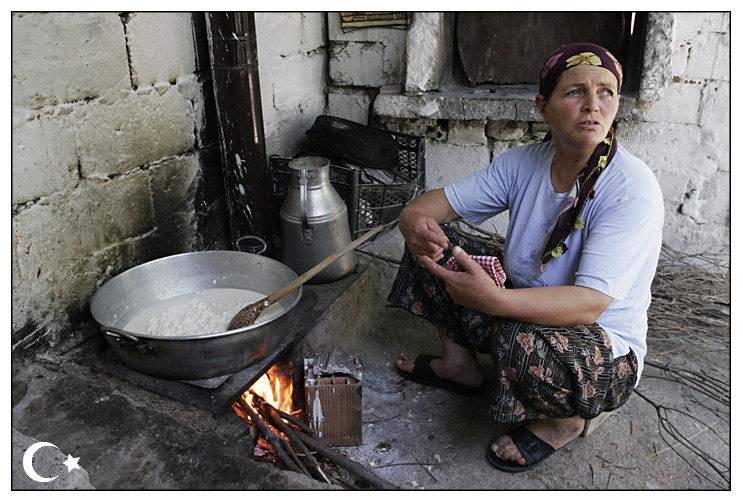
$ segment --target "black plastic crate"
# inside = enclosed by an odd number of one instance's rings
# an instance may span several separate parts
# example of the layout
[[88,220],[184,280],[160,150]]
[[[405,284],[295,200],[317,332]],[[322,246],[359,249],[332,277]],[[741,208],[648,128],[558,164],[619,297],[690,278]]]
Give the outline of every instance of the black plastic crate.
[[[351,235],[354,239],[374,227],[392,222],[397,219],[403,207],[411,200],[425,189],[425,139],[419,136],[389,131],[397,143],[398,153],[398,165],[393,170],[376,170],[361,166],[330,164],[330,178],[333,186],[347,205]],[[270,160],[274,190],[274,217],[278,226],[280,222],[280,210],[291,185],[289,162],[294,159],[272,156]],[[383,176],[377,176],[381,171]]]

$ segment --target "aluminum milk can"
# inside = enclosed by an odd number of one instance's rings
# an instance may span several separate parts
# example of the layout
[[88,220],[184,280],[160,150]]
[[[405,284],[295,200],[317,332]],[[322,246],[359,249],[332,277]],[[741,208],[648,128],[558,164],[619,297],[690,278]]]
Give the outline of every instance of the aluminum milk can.
[[[305,272],[347,244],[351,242],[347,206],[330,182],[330,164],[327,159],[320,157],[303,157],[290,162],[291,186],[280,212],[282,238],[281,247],[281,261],[299,275]],[[337,260],[315,276],[309,283],[327,283],[340,279],[353,272],[358,265],[358,256],[352,251]]]

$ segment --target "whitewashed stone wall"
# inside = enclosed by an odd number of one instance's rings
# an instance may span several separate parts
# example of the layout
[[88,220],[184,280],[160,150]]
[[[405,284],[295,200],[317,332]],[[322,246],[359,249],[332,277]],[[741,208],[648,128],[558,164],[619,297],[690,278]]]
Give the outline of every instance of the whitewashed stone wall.
[[[126,269],[156,257],[205,247],[204,234],[226,226],[218,209],[203,215],[212,198],[224,198],[215,133],[211,88],[203,84],[209,80],[208,58],[197,68],[204,53],[196,41],[191,13],[107,13],[17,13],[12,15],[12,148],[12,341],[14,348],[63,349],[80,341],[70,339],[68,328],[87,316],[89,298],[105,280]],[[316,116],[325,111],[325,14],[256,14],[261,86],[267,154],[291,154]]]
[[71,316],[86,309],[86,303],[103,278],[158,252],[186,251],[192,231],[192,219],[183,216],[193,212],[186,194],[199,170],[194,152],[196,123],[194,102],[200,100],[194,74],[195,55],[189,14],[181,14],[51,13],[13,14],[13,101],[12,224],[13,288],[12,325],[16,339],[48,334],[50,344],[60,343],[51,334],[72,321]]
[[340,28],[339,13],[328,13],[327,18],[329,49],[329,59],[328,114],[348,119],[363,124],[368,124],[374,95],[378,93],[399,92],[404,81],[407,36],[407,31],[394,28],[380,28],[356,30],[345,33]]
[[305,138],[305,133],[312,125],[316,117],[324,113],[327,101],[326,92],[327,55],[326,40],[326,13],[315,12],[311,13],[255,13],[263,114],[267,155],[293,156]]
[[670,63],[663,86],[641,119],[623,122],[619,131],[624,144],[653,169],[663,189],[666,205],[665,240],[675,248],[698,252],[730,246],[731,212],[730,169],[730,15],[723,13],[679,13],[672,16],[672,25],[667,27],[672,48]]
[[[620,141],[633,153],[644,160],[656,174],[664,192],[666,210],[665,241],[675,248],[695,252],[729,247],[730,219],[730,17],[728,13],[650,13],[640,93],[623,100],[618,116]],[[533,102],[534,88],[512,86],[484,95],[474,95],[470,89],[442,88],[438,80],[443,75],[441,47],[450,44],[444,14],[417,12],[407,38],[399,30],[369,29],[338,35],[337,21],[331,14],[328,18],[331,48],[335,43],[353,43],[366,48],[365,65],[379,70],[395,50],[407,60],[382,74],[387,78],[379,82],[371,81],[358,67],[331,50],[329,102],[330,113],[353,120],[386,128],[426,136],[427,188],[439,187],[484,167],[497,155],[514,146],[542,140],[546,130]],[[490,222],[489,227],[503,234],[508,220],[501,217]]]

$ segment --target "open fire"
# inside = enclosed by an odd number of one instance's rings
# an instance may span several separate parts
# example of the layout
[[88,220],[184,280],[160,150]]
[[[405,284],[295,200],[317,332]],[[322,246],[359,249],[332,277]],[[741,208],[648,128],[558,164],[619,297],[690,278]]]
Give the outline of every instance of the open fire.
[[257,395],[274,407],[281,411],[293,413],[293,376],[291,364],[279,362],[259,378],[243,396],[244,400],[250,398],[251,393]]
[[293,372],[290,364],[279,362],[254,383],[232,406],[236,413],[251,425],[251,432],[257,432],[258,439],[254,451],[254,458],[271,461],[281,468],[298,472],[328,484],[334,484],[349,489],[397,489],[397,487],[382,479],[368,469],[333,450],[306,424],[301,420],[302,410],[294,410]]
[[[261,429],[264,425],[254,419],[257,418],[266,423],[266,427],[271,424],[270,415],[274,409],[282,414],[288,414],[298,420],[302,410],[294,411],[293,388],[293,377],[291,363],[278,362],[258,379],[233,407],[239,415],[250,423],[253,428],[257,428],[260,434],[256,441],[253,454],[255,459],[278,463],[282,462],[277,455],[283,449],[277,449],[271,445],[271,440],[282,442],[288,437],[275,427],[264,433]],[[246,403],[248,407],[248,412],[244,411]],[[261,419],[261,415],[268,416]]]

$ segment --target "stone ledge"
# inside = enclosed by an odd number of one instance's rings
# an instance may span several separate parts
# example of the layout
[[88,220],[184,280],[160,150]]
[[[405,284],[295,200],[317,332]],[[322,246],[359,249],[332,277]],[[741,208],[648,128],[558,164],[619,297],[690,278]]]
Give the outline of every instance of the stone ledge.
[[[426,118],[444,120],[461,120],[506,119],[520,121],[541,122],[542,118],[534,104],[534,99],[537,93],[537,85],[520,85],[518,86],[500,86],[493,88],[474,88],[461,86],[438,92],[398,94],[380,94],[374,102],[373,111],[376,116],[410,119]],[[633,96],[622,98],[617,119],[629,119],[636,101]]]

